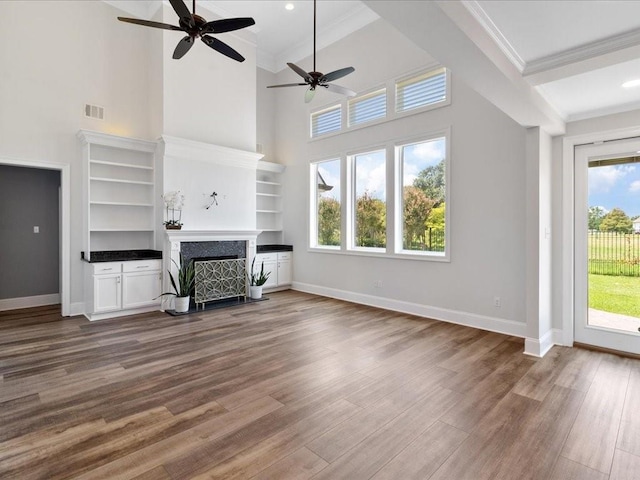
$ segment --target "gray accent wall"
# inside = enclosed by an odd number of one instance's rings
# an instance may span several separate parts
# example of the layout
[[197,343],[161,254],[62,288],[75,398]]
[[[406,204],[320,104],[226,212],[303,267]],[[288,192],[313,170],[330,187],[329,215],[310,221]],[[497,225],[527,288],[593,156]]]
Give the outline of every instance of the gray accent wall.
[[[0,299],[7,299],[59,293],[59,251],[59,199],[60,171],[0,165]],[[34,233],[34,226],[39,226],[39,233]]]

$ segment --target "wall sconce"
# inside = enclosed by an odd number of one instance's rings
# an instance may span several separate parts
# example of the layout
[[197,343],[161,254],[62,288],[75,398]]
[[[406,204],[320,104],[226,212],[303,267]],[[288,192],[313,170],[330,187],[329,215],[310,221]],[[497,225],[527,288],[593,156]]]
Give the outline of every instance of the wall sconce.
[[217,196],[218,195],[215,191],[210,195],[209,196],[211,199],[207,205],[206,204],[205,209],[209,210],[208,209],[215,204],[216,206],[218,205]]

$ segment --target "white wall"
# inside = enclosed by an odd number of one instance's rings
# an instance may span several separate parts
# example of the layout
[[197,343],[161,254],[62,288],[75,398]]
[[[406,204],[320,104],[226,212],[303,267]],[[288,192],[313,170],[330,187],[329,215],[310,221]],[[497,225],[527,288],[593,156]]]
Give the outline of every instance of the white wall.
[[257,127],[256,136],[256,143],[262,146],[262,152],[264,155],[264,160],[272,162],[279,163],[276,151],[276,113],[278,105],[276,101],[277,95],[277,89],[268,89],[267,85],[273,85],[277,83],[277,78],[275,74],[261,68],[257,68],[256,120]]
[[[447,107],[329,138],[308,142],[309,107],[303,103],[304,87],[278,90],[278,121],[276,134],[279,158],[287,165],[284,220],[287,237],[294,245],[294,280],[301,287],[373,302],[400,305],[417,312],[421,307],[442,317],[472,319],[477,325],[525,335],[525,130],[457,79],[452,71],[452,104]],[[445,263],[308,252],[307,220],[309,195],[308,176],[309,161],[380,144],[386,141],[405,138],[440,130],[451,125],[451,263]],[[318,67],[323,73],[353,64],[357,72],[335,82],[358,91],[373,88],[394,77],[433,62],[428,55],[382,21],[378,21],[318,53]],[[341,98],[328,92],[319,92],[310,108],[328,105]],[[295,74],[287,69],[278,75],[278,84],[295,80]],[[494,296],[501,296],[502,308],[493,307]],[[374,288],[374,280],[383,279],[383,288]],[[303,68],[310,68],[311,59],[298,63]]]
[[[163,31],[163,78],[164,134],[187,139],[255,152],[256,135],[256,45],[247,36],[246,32],[232,32],[215,36],[245,56],[245,62],[237,62],[213,50],[198,40],[188,53],[180,60],[171,59],[174,49],[184,35],[180,32]],[[177,14],[166,4],[163,9],[165,21],[174,22]],[[215,20],[214,16],[203,10],[202,14],[209,20]]]
[[[83,301],[82,264],[80,258],[82,217],[80,152],[76,134],[80,128],[140,138],[150,138],[147,58],[150,39],[148,30],[119,22],[115,19],[122,12],[102,2],[57,1],[20,1],[16,2],[0,2],[0,64],[2,68],[0,87],[0,157],[71,165],[71,303]],[[84,102],[105,106],[105,121],[84,118]]]

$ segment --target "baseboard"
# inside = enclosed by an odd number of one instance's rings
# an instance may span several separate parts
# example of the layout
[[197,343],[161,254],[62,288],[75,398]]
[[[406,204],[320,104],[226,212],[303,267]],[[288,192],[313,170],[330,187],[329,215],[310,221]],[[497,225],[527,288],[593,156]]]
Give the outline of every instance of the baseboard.
[[60,294],[52,294],[6,299],[0,299],[0,311],[12,310],[17,309],[59,304],[61,303]]
[[83,315],[85,311],[85,306],[84,302],[78,302],[74,303],[70,304],[69,312],[69,316],[72,316]]
[[153,305],[155,306],[144,307],[133,309],[123,310],[103,313],[93,314],[84,313],[85,317],[92,321],[96,321],[133,315],[157,311],[160,311],[160,305]]
[[293,282],[292,289],[294,290],[347,301],[394,311],[466,326],[523,338],[526,336],[526,325],[520,322],[474,314],[460,311],[396,300],[387,298],[352,292],[297,282]]
[[562,345],[562,330],[551,329],[540,338],[539,339],[533,338],[525,338],[525,347],[524,354],[536,357],[541,358],[555,345]]

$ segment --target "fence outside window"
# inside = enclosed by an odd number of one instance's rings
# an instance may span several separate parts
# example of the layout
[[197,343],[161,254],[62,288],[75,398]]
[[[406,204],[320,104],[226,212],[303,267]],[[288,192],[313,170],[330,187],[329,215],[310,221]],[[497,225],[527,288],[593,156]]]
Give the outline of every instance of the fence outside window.
[[626,234],[614,232],[609,232],[591,231],[588,235],[588,270],[590,274],[640,277],[640,234]]

